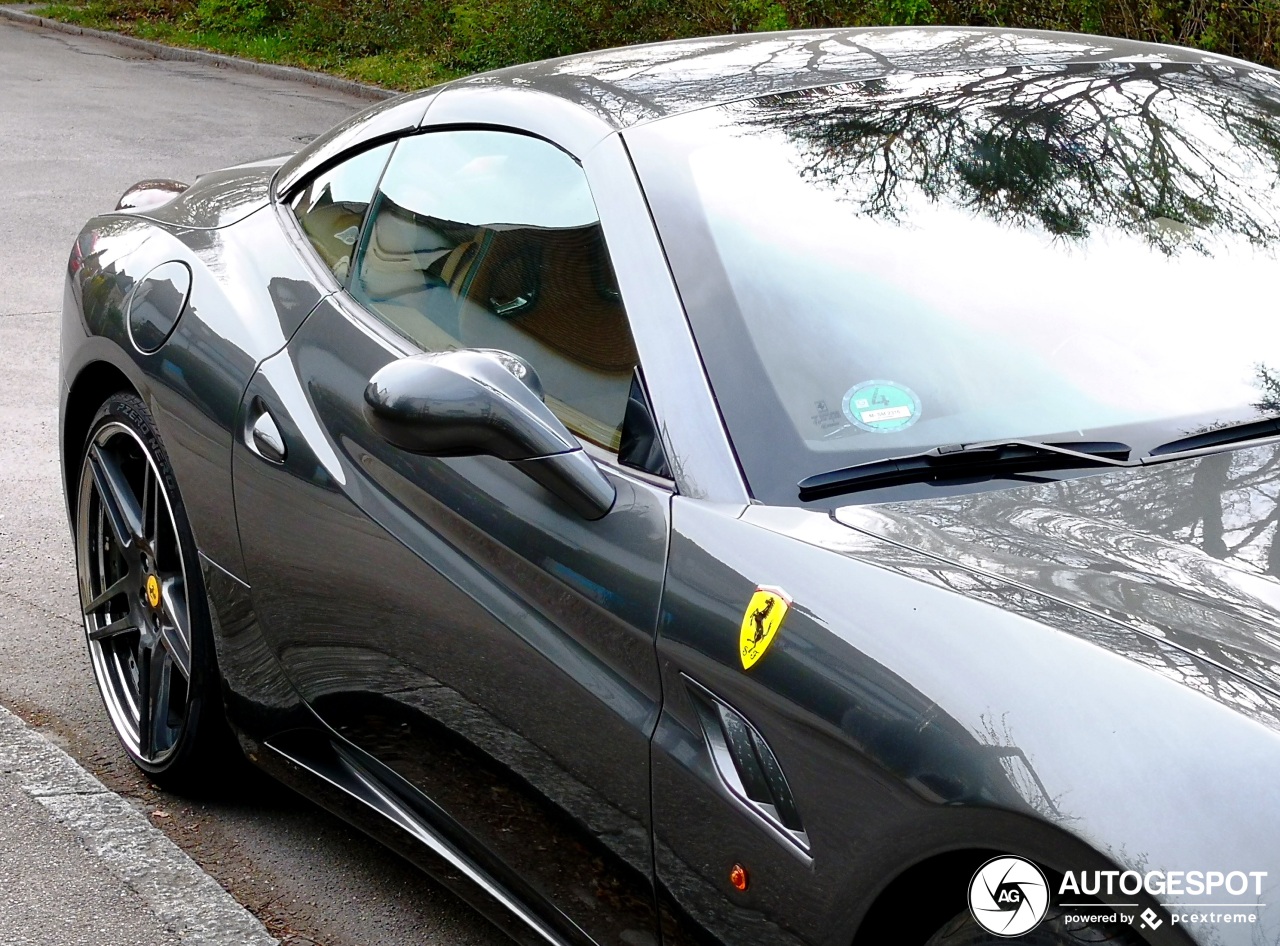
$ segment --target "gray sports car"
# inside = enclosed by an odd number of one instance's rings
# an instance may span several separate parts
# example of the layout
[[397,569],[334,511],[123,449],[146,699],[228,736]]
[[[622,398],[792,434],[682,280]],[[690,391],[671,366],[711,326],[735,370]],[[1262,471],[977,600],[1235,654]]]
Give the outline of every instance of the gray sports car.
[[241,752],[438,875],[519,941],[554,946],[955,946],[994,942],[1262,944],[1280,941],[1280,329],[1280,74],[1202,52],[1072,35],[997,30],[907,29],[752,34],[598,52],[463,79],[367,109],[295,154],[213,172],[192,183],[144,181],[84,228],[70,255],[62,334],[62,452],[88,646],[107,712],[129,756],[158,782],[191,786]]

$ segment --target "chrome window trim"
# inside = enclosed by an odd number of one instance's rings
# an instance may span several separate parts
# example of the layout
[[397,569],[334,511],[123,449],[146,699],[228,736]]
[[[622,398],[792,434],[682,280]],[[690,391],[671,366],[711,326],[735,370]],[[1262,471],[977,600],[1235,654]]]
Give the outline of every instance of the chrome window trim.
[[270,190],[273,200],[284,202],[291,200],[299,188],[316,174],[347,159],[355,151],[396,139],[418,128],[444,86],[383,101],[360,111],[305,146],[278,168],[273,177]]
[[645,485],[672,493],[677,492],[674,480],[621,464],[616,453],[575,435],[585,452],[600,465],[606,468],[609,472]]
[[468,127],[486,126],[496,130],[529,135],[543,139],[565,151],[580,162],[597,144],[616,130],[598,116],[560,97],[540,91],[463,81],[445,88],[433,100],[416,131],[420,132],[449,126]]

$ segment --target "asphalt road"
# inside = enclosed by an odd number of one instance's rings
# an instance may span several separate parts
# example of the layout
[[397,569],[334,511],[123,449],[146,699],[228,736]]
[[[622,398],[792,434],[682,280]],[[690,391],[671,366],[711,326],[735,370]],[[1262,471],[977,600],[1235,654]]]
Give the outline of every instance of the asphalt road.
[[129,184],[149,176],[191,180],[196,173],[295,148],[365,103],[338,93],[194,64],[155,60],[114,44],[0,22],[0,701],[51,737],[111,788],[141,805],[156,823],[287,944],[496,946],[508,942],[475,913],[424,875],[311,804],[269,782],[251,778],[213,798],[185,799],[159,792],[127,762],[109,727],[91,676],[77,607],[71,546],[59,486],[56,448],[58,327],[65,261],[72,241],[85,219],[111,206]]

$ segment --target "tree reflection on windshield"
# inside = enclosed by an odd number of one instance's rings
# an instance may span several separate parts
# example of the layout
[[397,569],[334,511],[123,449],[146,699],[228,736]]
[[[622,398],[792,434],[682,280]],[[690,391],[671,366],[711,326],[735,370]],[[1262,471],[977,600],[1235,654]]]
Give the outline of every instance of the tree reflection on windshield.
[[1107,66],[991,69],[978,74],[899,75],[858,84],[762,98],[739,107],[755,112],[745,128],[782,130],[796,146],[804,177],[832,189],[867,216],[901,222],[918,195],[959,206],[1014,227],[1037,226],[1067,241],[1084,241],[1100,226],[1137,234],[1166,255],[1190,248],[1207,254],[1220,236],[1241,239],[1257,246],[1273,244],[1280,235],[1277,205],[1267,196],[1280,178],[1280,84],[1264,74],[1216,65],[1161,63],[1125,63]]

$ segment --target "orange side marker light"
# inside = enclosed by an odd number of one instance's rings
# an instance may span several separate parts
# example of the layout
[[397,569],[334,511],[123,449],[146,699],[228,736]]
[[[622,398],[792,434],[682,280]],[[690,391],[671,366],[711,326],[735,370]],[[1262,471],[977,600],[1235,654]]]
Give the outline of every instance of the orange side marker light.
[[734,888],[740,891],[745,891],[749,883],[748,872],[741,864],[736,864],[731,868],[729,876],[730,882]]

